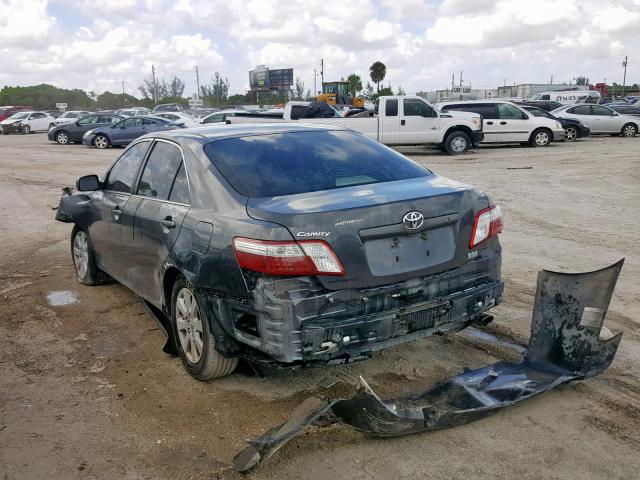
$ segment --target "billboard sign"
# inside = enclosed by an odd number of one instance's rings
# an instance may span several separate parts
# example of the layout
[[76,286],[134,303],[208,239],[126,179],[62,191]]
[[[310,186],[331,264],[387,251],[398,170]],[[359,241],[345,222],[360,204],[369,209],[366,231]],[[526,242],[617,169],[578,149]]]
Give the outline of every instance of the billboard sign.
[[294,82],[292,68],[286,69],[280,69],[270,70],[262,64],[249,72],[250,85],[251,91],[268,90],[290,90]]

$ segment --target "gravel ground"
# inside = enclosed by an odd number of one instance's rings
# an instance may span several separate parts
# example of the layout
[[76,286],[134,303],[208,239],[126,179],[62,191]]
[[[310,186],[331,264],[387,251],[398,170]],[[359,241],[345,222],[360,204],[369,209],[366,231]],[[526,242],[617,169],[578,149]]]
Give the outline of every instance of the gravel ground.
[[[222,380],[202,384],[187,376],[177,359],[162,354],[163,336],[132,293],[117,284],[86,288],[75,281],[69,251],[70,226],[52,220],[60,189],[84,174],[102,173],[123,149],[99,151],[75,145],[61,146],[48,142],[44,134],[0,136],[0,447],[0,476],[3,480],[47,478],[138,479],[237,478],[229,465],[234,454],[245,445],[243,441],[286,419],[288,413],[326,377],[349,383],[362,374],[382,394],[418,391],[467,367],[476,368],[500,359],[517,360],[514,350],[463,333],[423,340],[381,352],[371,360],[347,366],[299,371],[269,371],[259,379],[247,367]],[[341,425],[309,429],[248,477],[258,479],[507,478],[637,478],[640,461],[640,281],[640,220],[640,139],[596,137],[541,149],[521,147],[486,147],[462,157],[447,157],[434,150],[408,148],[403,151],[435,171],[486,190],[504,208],[505,230],[501,237],[506,290],[503,304],[494,309],[495,321],[484,329],[521,345],[527,342],[538,270],[585,271],[603,267],[623,257],[627,257],[605,324],[612,330],[625,332],[613,367],[597,378],[569,385],[475,423],[452,429],[392,439],[372,439]]]

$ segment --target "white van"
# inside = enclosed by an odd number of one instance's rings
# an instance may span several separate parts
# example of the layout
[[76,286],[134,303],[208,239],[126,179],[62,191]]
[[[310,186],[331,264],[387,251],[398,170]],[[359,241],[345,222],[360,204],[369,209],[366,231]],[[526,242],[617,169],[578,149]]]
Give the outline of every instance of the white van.
[[537,117],[511,102],[500,100],[483,100],[451,102],[436,104],[444,114],[454,111],[462,111],[476,113],[482,116],[484,137],[483,143],[527,143],[536,147],[548,146],[552,141],[564,141],[565,132],[561,125],[558,121],[544,117]]
[[580,91],[577,90],[573,91],[552,91],[542,92],[531,97],[530,100],[535,100],[539,101],[542,100],[558,102],[564,104],[587,103],[597,103],[597,101],[601,96],[599,92],[595,90],[582,90]]

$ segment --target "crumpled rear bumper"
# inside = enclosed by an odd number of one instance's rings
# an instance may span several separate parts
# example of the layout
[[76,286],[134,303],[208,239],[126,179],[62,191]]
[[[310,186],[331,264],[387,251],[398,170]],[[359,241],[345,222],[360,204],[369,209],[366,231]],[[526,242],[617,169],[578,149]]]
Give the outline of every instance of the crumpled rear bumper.
[[334,399],[310,397],[297,408],[289,421],[250,441],[248,446],[234,458],[235,469],[242,472],[250,470],[323,415],[331,413],[335,419],[356,429],[377,437],[390,437],[456,426],[485,417],[503,408],[528,399],[568,382],[593,377],[608,368],[616,353],[622,334],[614,335],[602,328],[604,319],[623,261],[598,271],[579,274],[568,274],[545,271],[539,272],[529,345],[524,358],[518,363],[499,362],[476,370],[466,371],[443,383],[428,389],[420,394],[382,400],[362,378],[356,394],[350,398]]

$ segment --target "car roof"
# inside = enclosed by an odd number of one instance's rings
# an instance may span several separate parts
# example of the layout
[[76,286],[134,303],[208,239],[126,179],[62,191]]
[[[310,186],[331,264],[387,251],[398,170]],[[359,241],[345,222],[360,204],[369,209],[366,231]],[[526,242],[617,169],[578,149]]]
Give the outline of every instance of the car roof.
[[217,140],[229,138],[234,138],[246,136],[265,135],[284,133],[323,131],[351,131],[350,129],[335,125],[315,124],[311,123],[297,124],[286,122],[281,123],[263,123],[223,124],[204,127],[198,127],[191,129],[180,129],[152,134],[153,137],[177,140],[184,139],[190,139],[198,141],[201,143],[207,143],[212,140]]
[[514,102],[513,100],[497,99],[480,99],[478,100],[472,100],[450,101],[442,102],[438,103],[441,105],[464,104],[477,104],[506,103],[513,104]]

